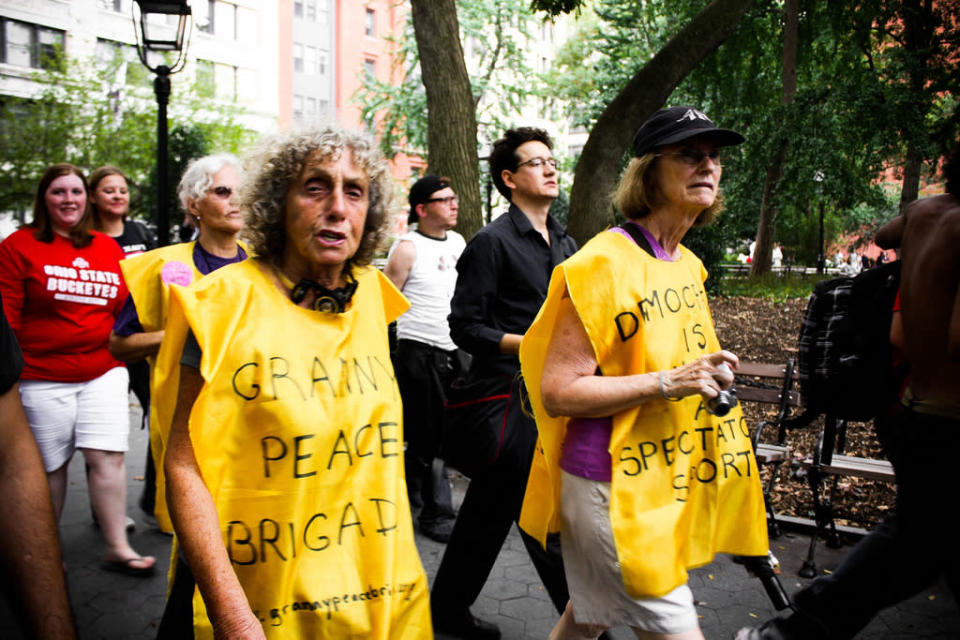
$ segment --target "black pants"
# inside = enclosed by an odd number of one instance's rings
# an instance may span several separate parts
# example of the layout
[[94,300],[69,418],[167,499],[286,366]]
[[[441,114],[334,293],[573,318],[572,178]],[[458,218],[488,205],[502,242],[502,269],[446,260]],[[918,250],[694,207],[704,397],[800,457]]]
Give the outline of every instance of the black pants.
[[[457,615],[470,607],[481,592],[512,525],[519,517],[536,440],[536,426],[533,418],[524,414],[518,397],[511,397],[507,428],[516,430],[511,446],[522,449],[517,456],[508,456],[475,475],[469,485],[431,591],[431,607],[440,615]],[[546,550],[534,539],[521,530],[521,537],[537,572],[558,612],[562,612],[569,598],[560,549],[559,535],[550,536]],[[526,461],[517,465],[516,459]],[[513,392],[519,396],[519,388]]]
[[190,639],[194,638],[193,619],[193,599],[195,584],[195,580],[188,566],[182,559],[178,557],[174,579],[158,629],[157,640],[179,640]]
[[820,577],[794,597],[798,612],[785,622],[790,637],[841,639],[853,638],[879,612],[931,586],[944,575],[956,601],[960,604],[960,561],[955,550],[955,528],[950,524],[955,516],[956,487],[955,482],[956,453],[960,447],[960,421],[928,416],[899,407],[895,417],[878,419],[878,434],[896,473],[897,487],[896,511],[850,551],[833,574]]
[[429,524],[441,519],[452,519],[455,514],[452,504],[452,496],[446,469],[441,460],[435,461],[439,454],[445,395],[445,391],[458,373],[456,354],[414,340],[400,339],[394,364],[398,384],[403,402],[404,436],[407,443],[405,458],[406,479],[412,501],[419,497],[423,505],[419,518],[420,524]]

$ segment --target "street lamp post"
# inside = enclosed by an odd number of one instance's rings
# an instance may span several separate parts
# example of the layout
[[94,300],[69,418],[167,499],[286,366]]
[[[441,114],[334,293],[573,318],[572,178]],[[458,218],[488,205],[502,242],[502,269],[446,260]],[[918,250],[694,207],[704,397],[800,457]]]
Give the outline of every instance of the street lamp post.
[[826,260],[825,261],[824,218],[824,207],[822,189],[822,184],[825,178],[824,172],[818,169],[814,174],[813,179],[817,184],[817,188],[819,199],[819,252],[817,260],[817,273],[822,276],[825,272]]
[[[170,0],[164,1],[136,0],[134,7],[139,6],[140,16],[138,21],[135,9],[133,18],[139,57],[144,66],[155,74],[154,89],[158,107],[157,140],[157,224],[159,246],[167,246],[170,240],[170,226],[167,206],[168,174],[168,146],[167,109],[170,93],[170,75],[183,69],[186,61],[186,50],[189,39],[187,25],[191,12],[186,0]],[[159,52],[174,51],[178,53],[177,59],[171,67],[165,64],[151,65],[147,59],[150,51]],[[173,32],[167,21],[169,16],[176,16],[177,23]],[[163,16],[162,21],[150,16]]]

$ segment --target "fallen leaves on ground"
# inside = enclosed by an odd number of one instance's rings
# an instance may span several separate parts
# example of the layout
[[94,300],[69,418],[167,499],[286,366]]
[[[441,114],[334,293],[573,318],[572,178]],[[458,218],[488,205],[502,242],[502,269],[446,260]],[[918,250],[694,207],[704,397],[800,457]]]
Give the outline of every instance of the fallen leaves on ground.
[[[744,361],[780,363],[797,356],[796,346],[802,317],[806,307],[807,299],[792,299],[778,303],[758,298],[736,297],[716,297],[709,301],[720,344]],[[782,466],[773,497],[774,508],[779,513],[808,518],[813,516],[812,493],[799,461],[812,454],[823,421],[819,419],[808,427],[790,432],[787,439],[793,450],[793,464]],[[834,504],[838,524],[849,524],[868,528],[880,521],[893,506],[895,495],[893,485],[884,482],[845,477],[839,479]],[[870,423],[850,423],[848,427],[845,454],[882,459],[883,455]],[[746,402],[744,411],[752,427],[765,417],[772,417],[774,412],[767,414]],[[829,482],[825,482],[823,495],[828,498]]]

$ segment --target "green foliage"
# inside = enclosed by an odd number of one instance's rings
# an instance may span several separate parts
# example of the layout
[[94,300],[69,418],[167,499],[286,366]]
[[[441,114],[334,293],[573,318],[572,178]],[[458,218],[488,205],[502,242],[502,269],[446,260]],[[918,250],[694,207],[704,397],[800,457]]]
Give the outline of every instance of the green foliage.
[[[524,44],[537,20],[529,7],[509,0],[457,0],[457,11],[462,37],[463,48],[471,53],[476,63],[471,71],[470,82],[476,108],[480,142],[493,140],[506,128],[514,123],[513,119],[527,97],[541,95],[538,79],[528,63],[529,53]],[[394,58],[395,74],[404,80],[395,86],[364,74],[363,85],[351,99],[361,107],[361,115],[367,127],[377,132],[383,152],[390,158],[402,151],[426,157],[427,139],[427,106],[425,90],[421,79],[418,54],[411,15],[401,37],[393,42],[398,53]]]
[[[55,162],[70,162],[88,171],[104,164],[114,164],[126,173],[131,183],[132,211],[152,220],[155,210],[155,183],[157,108],[149,76],[139,63],[126,63],[126,74],[119,59],[106,63],[91,60],[61,59],[56,64],[32,74],[36,91],[28,98],[5,96],[0,104],[0,148],[4,149],[4,163],[0,164],[0,211],[14,211],[22,217],[31,209],[37,182],[45,168]],[[237,151],[252,139],[252,133],[236,123],[239,110],[229,107],[211,106],[211,101],[179,87],[175,77],[168,118],[170,125],[170,155],[176,157],[182,121],[206,142],[204,146],[183,146],[192,152],[205,153],[212,150]],[[181,175],[179,171],[169,173],[171,185],[175,185]]]
[[805,275],[796,273],[784,274],[767,273],[759,277],[747,277],[727,276],[722,279],[721,290],[723,295],[762,298],[778,302],[793,298],[808,298],[816,284],[825,278],[820,275]]
[[[922,28],[934,28],[930,48],[910,50],[905,26],[910,9],[922,4],[875,0],[841,3],[816,0],[801,3],[797,96],[790,106],[781,106],[783,29],[782,1],[756,0],[730,38],[692,72],[674,92],[667,104],[696,104],[720,125],[741,131],[748,140],[738,148],[726,149],[722,184],[728,208],[715,229],[691,231],[684,243],[695,248],[713,275],[713,257],[736,240],[755,236],[766,171],[784,139],[790,146],[775,197],[777,239],[798,260],[813,264],[819,251],[819,210],[823,206],[827,244],[841,233],[873,228],[897,214],[899,194],[888,193],[881,181],[891,167],[903,166],[908,140],[919,145],[929,175],[947,144],[955,143],[960,122],[960,103],[955,88],[960,85],[960,22],[956,21],[957,1],[943,2],[918,18]],[[578,21],[576,34],[562,47],[548,85],[569,105],[566,115],[588,127],[631,76],[657,53],[678,29],[708,4],[706,0],[679,0],[669,3],[626,3],[619,0],[595,0]],[[922,70],[926,85],[910,86],[911,74]],[[545,0],[541,9],[557,3]]]
[[717,223],[703,227],[697,227],[690,230],[683,239],[683,244],[700,258],[709,274],[704,286],[709,293],[713,294],[721,291],[722,271],[720,267],[724,257],[724,248],[732,243],[732,235],[728,226]]

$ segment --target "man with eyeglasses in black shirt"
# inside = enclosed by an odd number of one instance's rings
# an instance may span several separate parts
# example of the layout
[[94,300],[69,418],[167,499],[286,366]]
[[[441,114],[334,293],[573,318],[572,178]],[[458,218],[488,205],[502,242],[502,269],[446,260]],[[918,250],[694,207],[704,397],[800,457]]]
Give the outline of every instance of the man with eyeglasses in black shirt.
[[[521,410],[522,383],[515,379],[520,369],[518,354],[520,342],[545,298],[553,268],[576,251],[577,244],[549,214],[550,205],[558,195],[558,177],[550,136],[541,129],[525,127],[509,130],[493,144],[489,159],[490,174],[499,192],[511,202],[508,211],[479,231],[468,243],[457,264],[458,278],[448,318],[453,342],[473,356],[468,380],[501,379],[508,398],[503,400],[505,421],[499,452],[493,461],[472,477],[430,594],[435,631],[462,638],[500,638],[498,627],[474,617],[468,610],[479,594],[514,521],[518,520],[537,435],[535,420]],[[545,551],[536,540],[521,531],[524,544],[558,612],[562,612],[568,599],[558,539],[551,539]]]

